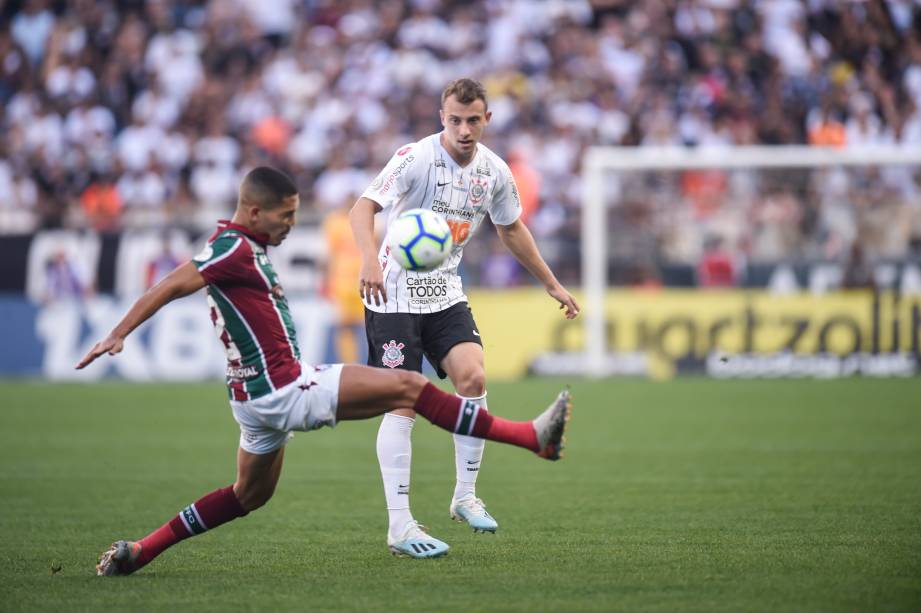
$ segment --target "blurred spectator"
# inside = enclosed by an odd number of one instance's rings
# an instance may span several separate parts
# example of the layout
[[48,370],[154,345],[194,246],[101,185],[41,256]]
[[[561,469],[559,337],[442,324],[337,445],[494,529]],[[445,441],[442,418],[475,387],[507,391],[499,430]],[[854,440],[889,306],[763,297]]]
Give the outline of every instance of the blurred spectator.
[[48,303],[61,301],[80,300],[88,293],[90,289],[82,279],[77,269],[63,249],[54,253],[45,264],[45,281],[44,302]]
[[80,195],[80,201],[81,207],[91,226],[98,231],[106,232],[115,230],[119,228],[122,209],[122,200],[119,190],[108,175],[103,175],[96,178]]
[[358,362],[364,326],[364,306],[361,298],[356,290],[356,283],[361,265],[361,255],[352,235],[348,212],[354,202],[354,198],[349,197],[342,200],[339,206],[324,217],[322,228],[328,251],[323,285],[328,296],[336,307],[337,319],[334,342],[338,361],[345,363]]
[[522,145],[511,150],[508,157],[508,164],[515,181],[518,191],[521,204],[521,220],[526,224],[539,207],[541,184],[541,176],[531,164],[529,158],[529,153]]
[[22,10],[13,18],[11,30],[13,37],[18,45],[24,50],[32,66],[36,67],[40,66],[46,50],[46,44],[53,28],[55,19],[53,13],[48,9],[46,0],[27,0]]
[[497,237],[491,237],[489,244],[489,251],[482,260],[479,281],[482,286],[492,288],[505,288],[517,285],[521,277],[521,268],[513,255],[503,246]]
[[699,286],[712,288],[721,287],[732,287],[737,284],[739,273],[734,257],[725,246],[724,240],[720,237],[713,236],[706,240],[703,255],[697,267],[697,280]]
[[181,264],[183,260],[173,253],[168,236],[164,236],[161,243],[161,249],[152,259],[148,261],[145,272],[145,290],[150,289]]
[[848,257],[845,264],[842,282],[842,287],[848,289],[859,289],[863,288],[874,289],[876,286],[873,276],[873,271],[865,259],[863,250],[859,243],[854,243],[850,248]]
[[847,144],[847,136],[844,124],[838,119],[830,104],[825,103],[821,108],[814,111],[807,120],[808,138],[809,144],[819,146],[842,147]]

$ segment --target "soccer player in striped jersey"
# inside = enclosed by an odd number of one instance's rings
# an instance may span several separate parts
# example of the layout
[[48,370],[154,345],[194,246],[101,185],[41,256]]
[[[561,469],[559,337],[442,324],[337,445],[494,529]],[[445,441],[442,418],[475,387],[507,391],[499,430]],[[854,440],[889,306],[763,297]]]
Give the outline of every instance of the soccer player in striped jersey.
[[[226,378],[231,408],[241,430],[235,483],[199,498],[166,523],[138,541],[117,540],[102,555],[97,566],[97,575],[128,575],[147,564],[167,548],[184,539],[208,531],[259,508],[271,498],[281,472],[285,446],[295,431],[306,431],[348,420],[371,418],[398,407],[411,406],[436,425],[452,432],[508,443],[529,449],[551,461],[560,458],[563,433],[571,408],[566,390],[533,422],[514,422],[491,415],[481,403],[461,400],[436,388],[420,374],[354,365],[310,365],[302,362],[286,298],[268,255],[267,247],[280,245],[294,224],[299,202],[297,189],[285,173],[261,166],[248,173],[241,184],[237,208],[232,221],[221,221],[202,251],[192,261],[181,265],[138,299],[107,337],[95,344],[76,366],[80,370],[104,354],[119,354],[127,336],[168,302],[206,288],[211,319],[227,356]],[[410,544],[414,555],[433,557],[444,553],[418,537]]]
[[[479,142],[490,119],[484,87],[475,80],[464,78],[451,82],[442,93],[440,115],[444,131],[399,148],[390,161],[351,209],[352,229],[363,257],[358,289],[364,300],[370,365],[421,371],[423,354],[442,377],[449,376],[459,397],[486,406],[484,355],[480,334],[468,305],[458,270],[464,247],[488,214],[502,242],[558,303],[568,319],[577,316],[580,307],[543,260],[530,233],[522,221],[518,191],[508,165],[501,158]],[[446,217],[454,239],[453,252],[439,268],[430,272],[412,272],[402,269],[389,255],[386,244],[378,250],[373,232],[374,214],[383,211],[392,219],[409,208],[428,208]],[[408,530],[416,539],[416,524],[409,507],[411,436],[415,413],[408,405],[385,415],[378,433],[377,448],[389,517],[388,544],[401,549]],[[498,525],[474,490],[481,466],[485,441],[457,434],[454,438],[456,481],[449,511],[452,518],[469,524],[476,531],[496,532]],[[426,534],[427,543],[445,551],[449,545]]]

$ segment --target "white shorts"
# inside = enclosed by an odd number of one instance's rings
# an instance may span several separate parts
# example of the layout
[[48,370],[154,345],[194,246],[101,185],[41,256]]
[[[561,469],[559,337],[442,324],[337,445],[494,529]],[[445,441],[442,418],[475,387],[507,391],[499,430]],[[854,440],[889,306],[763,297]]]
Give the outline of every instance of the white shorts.
[[324,426],[335,427],[339,385],[343,364],[313,365],[302,363],[302,373],[298,379],[268,395],[249,401],[230,401],[234,416],[241,429],[240,447],[246,451],[255,454],[266,454],[283,447],[293,436],[293,431],[310,431]]

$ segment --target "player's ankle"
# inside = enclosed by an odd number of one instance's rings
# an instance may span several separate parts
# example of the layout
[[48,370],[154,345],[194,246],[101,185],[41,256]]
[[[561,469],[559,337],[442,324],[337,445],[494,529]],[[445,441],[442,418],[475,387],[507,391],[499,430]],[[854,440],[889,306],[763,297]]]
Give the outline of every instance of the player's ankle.
[[453,498],[456,501],[469,497],[476,497],[475,483],[459,481],[457,481],[455,487]]
[[409,509],[392,509],[387,511],[389,512],[388,540],[393,541],[399,539],[405,531],[407,524],[415,521]]

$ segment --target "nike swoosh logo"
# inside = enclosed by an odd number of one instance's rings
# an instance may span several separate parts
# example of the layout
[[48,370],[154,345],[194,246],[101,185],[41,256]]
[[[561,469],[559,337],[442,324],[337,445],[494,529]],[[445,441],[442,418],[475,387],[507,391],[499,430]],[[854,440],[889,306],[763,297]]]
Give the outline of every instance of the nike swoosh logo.
[[469,461],[468,459],[467,464],[470,465],[477,464],[480,462],[478,461]]
[[478,331],[477,330],[473,330],[473,334],[479,337],[480,335]]
[[443,182],[445,183],[438,182],[437,185],[438,187],[442,187],[446,185],[448,185],[449,182]]

